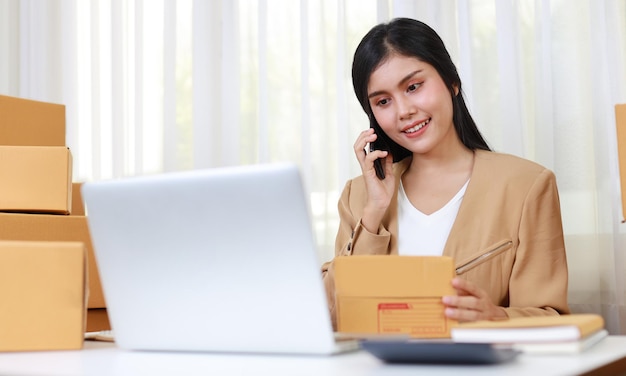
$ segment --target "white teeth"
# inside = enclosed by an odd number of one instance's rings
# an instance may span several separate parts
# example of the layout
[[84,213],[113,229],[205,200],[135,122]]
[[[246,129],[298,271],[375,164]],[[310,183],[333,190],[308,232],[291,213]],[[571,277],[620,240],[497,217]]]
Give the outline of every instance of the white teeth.
[[427,120],[411,128],[404,131],[406,133],[413,133],[418,131],[430,122],[430,119]]

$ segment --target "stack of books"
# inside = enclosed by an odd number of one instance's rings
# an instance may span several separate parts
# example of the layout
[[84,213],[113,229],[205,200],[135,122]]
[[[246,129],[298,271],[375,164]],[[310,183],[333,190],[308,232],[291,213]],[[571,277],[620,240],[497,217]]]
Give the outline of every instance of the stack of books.
[[544,353],[548,354],[565,353],[579,353],[585,351],[605,338],[608,334],[602,316],[595,314],[568,314],[570,315],[523,317],[492,321],[480,321],[460,324],[450,330],[453,341],[461,343],[481,343],[506,344],[527,353]]

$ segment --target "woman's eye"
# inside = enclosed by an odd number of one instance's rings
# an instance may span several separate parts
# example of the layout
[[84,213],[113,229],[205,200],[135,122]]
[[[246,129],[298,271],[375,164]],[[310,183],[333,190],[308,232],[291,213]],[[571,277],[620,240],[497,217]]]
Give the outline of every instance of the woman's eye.
[[382,99],[377,102],[377,105],[382,106],[386,105],[389,101],[388,99]]
[[417,83],[416,83],[409,85],[409,86],[407,90],[409,92],[415,91],[421,84]]

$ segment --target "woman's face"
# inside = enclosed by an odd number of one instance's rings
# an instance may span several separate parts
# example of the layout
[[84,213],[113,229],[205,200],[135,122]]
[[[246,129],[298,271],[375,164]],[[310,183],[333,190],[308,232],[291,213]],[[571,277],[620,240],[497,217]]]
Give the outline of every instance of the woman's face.
[[453,125],[453,109],[451,93],[434,67],[415,58],[394,54],[385,61],[371,74],[368,86],[368,99],[374,115],[377,121],[383,130],[393,141],[414,153],[421,154],[437,153],[438,150],[446,150],[445,146],[451,143],[460,143]]

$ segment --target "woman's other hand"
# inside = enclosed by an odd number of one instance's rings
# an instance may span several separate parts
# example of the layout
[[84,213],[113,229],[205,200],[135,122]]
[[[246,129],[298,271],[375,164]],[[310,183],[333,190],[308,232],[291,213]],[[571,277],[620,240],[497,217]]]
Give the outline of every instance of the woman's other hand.
[[445,316],[462,322],[484,320],[503,319],[508,317],[503,307],[493,304],[486,292],[473,283],[457,277],[452,280],[452,285],[457,292],[457,296],[445,296],[441,299],[445,307]]

